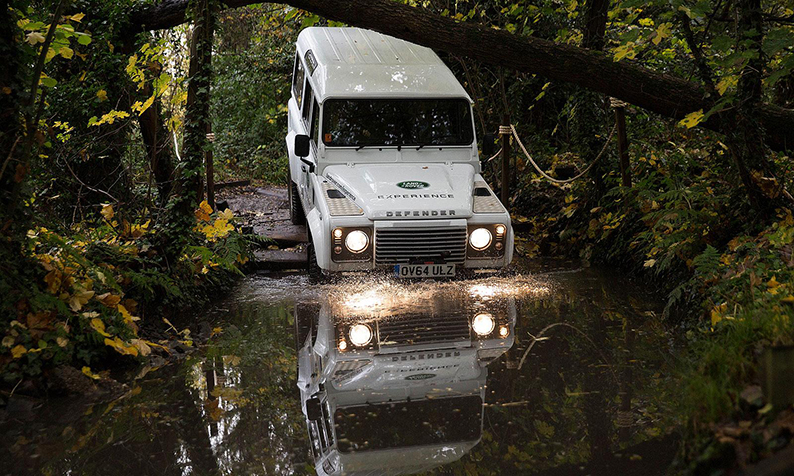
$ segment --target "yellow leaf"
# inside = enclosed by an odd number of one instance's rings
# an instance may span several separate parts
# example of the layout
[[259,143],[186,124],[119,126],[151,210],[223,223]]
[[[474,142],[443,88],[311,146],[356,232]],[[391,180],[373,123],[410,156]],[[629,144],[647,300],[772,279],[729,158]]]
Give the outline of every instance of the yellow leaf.
[[109,335],[105,330],[105,327],[104,323],[101,319],[97,318],[93,318],[90,323],[91,327],[96,331],[103,336],[108,337],[110,337],[110,333]]
[[103,102],[107,100],[107,93],[104,89],[100,89],[96,94],[97,98],[101,101],[99,102]]
[[69,340],[67,338],[63,337],[57,337],[56,340],[57,345],[62,348],[65,348],[68,344]]
[[140,320],[140,318],[132,315],[131,314],[126,308],[124,305],[119,304],[118,306],[118,310],[119,312],[122,316],[127,324]]
[[677,123],[681,126],[683,126],[689,129],[696,126],[703,120],[704,114],[702,108],[689,114],[683,119]]
[[94,296],[95,292],[93,291],[79,291],[71,296],[69,303],[70,308],[76,312],[80,310],[84,304],[85,304]]
[[663,39],[671,36],[671,23],[664,23],[659,25],[656,31],[656,35],[652,40],[655,45],[659,45],[659,44]]
[[619,46],[614,50],[614,61],[619,61],[625,58],[631,59],[635,58],[637,53],[635,49],[635,43],[630,42],[626,44]]
[[216,327],[212,329],[211,336],[214,336],[221,333],[223,331],[222,327]]
[[219,214],[219,218],[220,218],[227,221],[231,221],[234,217],[233,212],[229,209],[227,208]]
[[774,276],[767,282],[767,286],[772,289],[776,288],[776,287],[780,286],[780,283],[776,280],[776,276]]
[[644,267],[649,268],[654,266],[656,262],[656,260],[654,259],[650,259],[644,262]]
[[101,212],[100,212],[105,219],[109,221],[115,216],[115,213],[111,204],[104,204],[103,203]]
[[122,341],[119,337],[116,337],[112,340],[107,337],[104,341],[105,344],[114,348],[118,352],[124,355],[138,356],[138,349],[133,345],[128,345]]
[[155,98],[154,94],[153,96],[152,96],[144,102],[139,111],[139,115],[142,115],[152,104]]
[[83,13],[79,13],[71,16],[69,18],[74,21],[79,22],[85,17],[85,14]]
[[26,348],[22,345],[20,344],[16,346],[11,350],[11,351],[13,358],[16,359],[20,358],[23,355],[28,352]]
[[206,200],[201,202],[201,203],[198,209],[196,209],[195,214],[196,218],[200,220],[200,221],[204,221],[208,222],[210,219],[210,214],[212,213],[212,209]]
[[74,56],[74,52],[71,48],[64,46],[60,48],[59,52],[63,58],[70,59]]
[[738,76],[727,76],[719,81],[716,87],[717,90],[720,95],[724,95],[728,89],[733,87],[737,85],[738,81]]
[[82,373],[90,378],[94,380],[99,380],[100,378],[101,377],[97,374],[93,373],[89,366],[85,366],[83,367],[82,368]]
[[794,304],[794,295],[790,295],[781,299],[782,302],[790,304]]

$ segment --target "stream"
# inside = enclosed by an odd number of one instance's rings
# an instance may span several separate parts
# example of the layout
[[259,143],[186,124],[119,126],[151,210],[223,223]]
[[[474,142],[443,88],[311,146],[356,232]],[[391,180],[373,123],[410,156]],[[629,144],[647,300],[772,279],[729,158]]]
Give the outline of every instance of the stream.
[[407,282],[371,277],[313,286],[303,274],[255,274],[242,279],[228,297],[205,310],[214,334],[207,344],[181,360],[138,370],[128,383],[131,390],[115,402],[89,405],[79,399],[32,401],[13,398],[6,411],[0,455],[0,474],[91,475],[186,475],[441,474],[644,475],[664,474],[677,450],[676,383],[671,375],[678,346],[661,317],[664,301],[642,286],[611,271],[540,261],[518,264],[516,274],[446,282]]

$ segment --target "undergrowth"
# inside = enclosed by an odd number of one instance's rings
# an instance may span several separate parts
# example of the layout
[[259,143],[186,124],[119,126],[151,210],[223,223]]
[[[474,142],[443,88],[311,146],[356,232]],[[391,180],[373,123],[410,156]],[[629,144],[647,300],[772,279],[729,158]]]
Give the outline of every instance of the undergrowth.
[[[116,212],[111,205],[105,205],[95,221],[82,223],[70,229],[55,231],[40,227],[29,231],[23,254],[28,266],[16,276],[4,276],[0,283],[2,290],[2,312],[10,315],[1,327],[0,372],[6,385],[13,385],[21,379],[40,376],[47,368],[64,364],[75,365],[91,378],[98,378],[92,367],[105,367],[115,356],[142,357],[164,343],[147,340],[144,326],[161,321],[167,314],[204,302],[223,285],[231,282],[249,256],[248,238],[235,230],[232,211],[214,212],[205,201],[195,212],[196,222],[190,237],[190,242],[176,262],[166,262],[159,231],[150,218],[132,218]],[[179,333],[178,337],[187,345],[191,345],[189,333]]]
[[[631,148],[633,185],[622,188],[615,158],[609,168],[612,172],[606,177],[607,193],[599,200],[592,198],[590,184],[585,179],[563,186],[552,185],[534,175],[526,176],[512,202],[517,205],[515,220],[528,232],[517,240],[517,252],[530,256],[541,253],[579,257],[586,262],[620,267],[648,278],[668,297],[664,316],[687,343],[676,368],[682,389],[679,403],[682,419],[688,423],[690,445],[709,436],[711,425],[738,417],[741,390],[759,381],[759,356],[764,347],[794,344],[794,221],[791,210],[783,208],[770,212],[768,218],[750,208],[731,170],[725,146],[714,138],[703,135],[664,141],[634,143]],[[552,149],[535,151],[540,163],[555,164],[557,155]],[[790,173],[788,156],[774,157],[785,174]]]

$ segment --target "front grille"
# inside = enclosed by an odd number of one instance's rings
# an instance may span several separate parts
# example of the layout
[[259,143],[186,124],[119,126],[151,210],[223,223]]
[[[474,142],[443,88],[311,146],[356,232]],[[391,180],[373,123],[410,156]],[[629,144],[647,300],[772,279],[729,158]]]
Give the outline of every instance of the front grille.
[[391,264],[433,261],[438,261],[450,263],[463,263],[465,259],[467,234],[465,227],[415,228],[386,228],[376,229],[375,236],[375,255],[377,264]]
[[463,312],[455,312],[449,314],[434,316],[425,314],[419,315],[407,315],[379,321],[378,326],[378,338],[380,346],[421,344],[451,342],[470,340],[470,328],[467,314]]

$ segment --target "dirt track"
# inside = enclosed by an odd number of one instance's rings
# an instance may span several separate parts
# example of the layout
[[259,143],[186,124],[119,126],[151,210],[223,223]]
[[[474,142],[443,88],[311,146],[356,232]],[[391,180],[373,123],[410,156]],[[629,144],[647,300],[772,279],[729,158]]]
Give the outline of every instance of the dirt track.
[[305,227],[292,225],[289,216],[289,210],[288,195],[286,187],[269,185],[252,185],[248,186],[223,189],[218,191],[216,202],[226,200],[242,226],[252,226],[255,234],[272,237],[295,237],[297,241],[305,241]]

